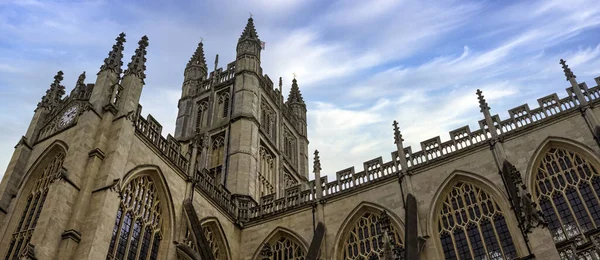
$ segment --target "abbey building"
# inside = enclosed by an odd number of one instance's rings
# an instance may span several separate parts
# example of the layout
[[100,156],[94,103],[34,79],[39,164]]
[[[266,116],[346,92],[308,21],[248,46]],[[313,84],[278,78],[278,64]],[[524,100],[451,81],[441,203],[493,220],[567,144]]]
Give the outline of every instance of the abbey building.
[[[139,101],[145,82],[145,54],[150,41],[144,35],[123,72],[124,34],[119,35],[91,84],[83,72],[68,95],[62,82],[63,72],[59,71],[35,110],[29,128],[17,144],[0,186],[0,256],[4,259],[204,259],[233,260],[360,259],[600,259],[600,107],[600,86],[589,87],[579,81],[564,61],[560,60],[567,80],[566,93],[541,96],[535,109],[525,104],[509,110],[510,119],[494,115],[480,90],[476,93],[482,114],[477,130],[465,126],[449,132],[450,140],[442,142],[439,136],[422,142],[419,148],[405,147],[398,124],[390,125],[390,140],[397,144],[389,162],[379,156],[358,166],[324,176],[317,152],[308,152],[307,109],[297,81],[274,83],[261,69],[261,42],[251,17],[237,42],[236,59],[220,69],[218,62],[209,71],[201,42],[185,68],[175,134],[163,136],[161,124],[150,115],[144,115]],[[282,91],[282,84],[292,84],[287,98]],[[308,169],[308,160],[314,160],[314,169]],[[310,170],[316,179],[308,180]]]

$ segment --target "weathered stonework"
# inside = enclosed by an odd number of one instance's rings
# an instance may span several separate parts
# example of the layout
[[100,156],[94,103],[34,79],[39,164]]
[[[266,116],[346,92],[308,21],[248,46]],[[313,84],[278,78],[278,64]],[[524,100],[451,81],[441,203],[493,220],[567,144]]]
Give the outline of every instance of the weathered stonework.
[[[397,148],[389,162],[380,156],[363,163],[363,169],[351,167],[322,177],[319,156],[315,154],[315,180],[308,180],[308,147],[306,106],[295,78],[286,101],[283,95],[281,77],[277,89],[259,65],[263,45],[250,18],[238,42],[236,60],[218,69],[218,55],[213,71],[209,72],[201,42],[186,66],[175,135],[163,137],[161,125],[150,115],[143,117],[139,100],[144,85],[147,36],[142,39],[124,75],[121,70],[125,35],[121,34],[98,73],[95,84],[84,84],[85,73],[81,75],[70,95],[63,98],[62,72],[58,73],[35,113],[27,132],[19,142],[0,185],[0,258],[6,255],[32,259],[106,259],[134,258],[155,259],[193,259],[212,254],[217,259],[279,259],[283,250],[293,250],[295,259],[351,259],[355,256],[387,258],[401,257],[405,244],[411,259],[454,259],[456,252],[480,257],[511,259],[570,259],[575,256],[591,256],[600,250],[596,238],[600,231],[600,174],[600,146],[598,142],[600,86],[591,87],[575,81],[575,74],[562,62],[569,85],[566,98],[553,93],[539,99],[537,108],[522,105],[510,110],[508,120],[493,115],[481,91],[477,92],[483,117],[477,130],[467,126],[451,131],[448,142],[437,136],[422,142],[419,150],[404,146],[398,125],[394,123],[394,140]],[[543,189],[550,187],[568,194],[557,193],[556,201],[543,201]],[[350,251],[354,245],[380,238],[386,242]],[[60,168],[48,168],[52,158],[63,154]],[[494,224],[494,229],[482,235],[485,243],[475,243],[485,226]],[[560,217],[571,216],[560,221],[548,206],[562,209]],[[405,211],[405,202],[414,198],[417,204]],[[140,228],[140,223],[152,223],[153,229]],[[132,201],[143,201],[141,209],[131,205]],[[201,233],[205,236],[200,250],[197,241]],[[186,214],[183,201],[190,201],[186,208],[196,214]],[[555,178],[545,184],[539,177]],[[45,194],[41,201],[31,194]],[[356,235],[361,227],[368,235]],[[405,228],[406,219],[415,224]],[[406,240],[405,229],[411,234]]]

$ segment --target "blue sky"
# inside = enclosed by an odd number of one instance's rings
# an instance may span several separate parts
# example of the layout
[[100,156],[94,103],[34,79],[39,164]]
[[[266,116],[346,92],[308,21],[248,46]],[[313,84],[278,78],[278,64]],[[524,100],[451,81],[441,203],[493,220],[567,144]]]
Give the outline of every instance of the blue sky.
[[68,94],[81,72],[87,71],[89,84],[95,81],[95,75],[119,33],[127,33],[124,63],[128,63],[140,37],[148,34],[149,40],[146,84],[141,100],[144,115],[150,113],[164,125],[164,133],[173,132],[184,68],[199,41],[203,39],[209,68],[213,68],[214,55],[219,54],[220,68],[234,59],[237,40],[251,11],[259,36],[267,44],[262,56],[263,71],[275,80],[283,76],[286,96],[295,72],[308,108],[310,151],[320,149],[323,172],[334,177],[336,171],[352,166],[361,171],[363,161],[380,156],[389,162],[394,146],[391,122],[398,119],[406,144],[417,150],[421,141],[440,135],[443,141],[449,140],[448,131],[466,125],[476,130],[480,115],[475,90],[482,89],[494,114],[507,118],[507,110],[525,103],[537,108],[536,99],[555,92],[562,98],[568,86],[558,61],[565,58],[579,80],[594,86],[593,78],[600,76],[600,6],[596,0],[547,1],[423,1],[413,0],[391,1],[251,0],[239,1],[129,1],[64,1],[0,0],[0,122],[0,175],[4,172],[16,143],[25,132],[37,104],[58,70],[63,70]]

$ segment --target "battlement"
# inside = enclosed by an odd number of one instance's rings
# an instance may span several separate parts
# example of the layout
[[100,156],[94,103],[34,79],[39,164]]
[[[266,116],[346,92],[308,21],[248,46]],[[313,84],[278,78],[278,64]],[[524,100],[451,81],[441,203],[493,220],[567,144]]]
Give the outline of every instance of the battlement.
[[188,159],[181,153],[181,144],[169,133],[166,138],[162,136],[162,125],[149,114],[146,119],[141,117],[142,106],[138,105],[135,118],[135,125],[136,131],[158,150],[162,156],[172,163],[184,173],[187,171],[188,163]]
[[[421,150],[414,152],[410,146],[404,148],[409,171],[441,160],[464,151],[475,150],[487,145],[492,136],[484,119],[478,122],[480,129],[471,132],[469,125],[455,129],[449,132],[450,140],[442,142],[439,136],[420,142]],[[491,116],[500,138],[514,134],[538,124],[553,121],[570,112],[577,111],[581,103],[574,94],[573,87],[566,88],[567,96],[560,98],[554,93],[538,99],[539,107],[531,109],[527,103],[508,110],[510,117],[502,121],[498,115]],[[337,172],[334,180],[328,182],[328,176],[321,177],[322,193],[323,199],[344,194],[353,190],[357,190],[370,184],[389,179],[396,175],[402,168],[399,162],[398,151],[393,151],[392,160],[384,163],[381,156],[363,163],[363,171],[356,172],[354,166]],[[314,203],[316,198],[315,180],[308,182],[308,189],[300,190],[300,185],[285,189],[285,197],[275,199],[273,194],[262,197],[259,204],[248,209],[248,221],[252,221]],[[591,104],[600,103],[600,77],[595,79],[597,86],[589,89],[585,83],[579,84],[586,100]]]
[[228,85],[233,82],[235,75],[235,62],[230,62],[224,71],[223,68],[218,68],[217,70],[210,73],[208,78],[205,79],[198,83],[198,85],[194,88],[192,90],[191,96],[196,96],[210,90],[211,88],[215,88],[219,86],[223,86]]

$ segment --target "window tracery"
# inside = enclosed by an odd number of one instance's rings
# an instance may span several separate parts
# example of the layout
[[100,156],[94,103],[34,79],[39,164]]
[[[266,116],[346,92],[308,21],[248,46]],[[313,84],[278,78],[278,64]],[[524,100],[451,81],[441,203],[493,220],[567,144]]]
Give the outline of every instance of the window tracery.
[[24,209],[19,220],[19,223],[12,235],[12,239],[5,259],[19,259],[20,252],[26,248],[30,241],[46,199],[50,184],[55,179],[61,168],[64,160],[65,154],[61,152],[55,155],[51,161],[46,165],[41,174],[37,179],[29,195]]
[[297,150],[296,149],[296,139],[295,137],[287,127],[284,127],[284,148],[283,146],[284,151],[284,155],[289,159],[291,163],[295,165],[296,161],[296,154]]
[[114,226],[107,256],[108,260],[116,259],[153,260],[157,259],[160,242],[162,238],[161,233],[162,220],[161,213],[161,205],[155,185],[151,178],[147,175],[138,177],[129,182],[122,192],[121,202],[118,210]]
[[198,112],[196,120],[196,128],[199,129],[203,127],[207,124],[208,106],[208,102],[206,101],[204,101],[199,103]]
[[[354,223],[345,239],[341,250],[343,259],[353,260],[356,259],[373,259],[373,257],[378,257],[374,259],[382,259],[384,248],[383,239],[384,233],[380,219],[381,213],[376,213],[369,211],[362,214]],[[403,244],[396,227],[394,225],[390,225],[389,234],[393,244],[403,250]],[[404,259],[402,255],[400,259]]]
[[287,188],[291,187],[297,184],[298,184],[298,182],[290,173],[286,171],[283,176],[284,182],[284,187]]
[[277,131],[276,130],[276,119],[277,115],[270,105],[268,105],[265,101],[261,101],[261,128],[266,135],[274,141],[276,140]]
[[270,239],[270,242],[265,243],[261,249],[262,259],[279,260],[306,260],[306,252],[304,248],[298,242],[287,235],[281,235]]
[[223,136],[219,136],[215,138],[214,138],[212,143],[211,160],[211,168],[214,168],[222,165],[224,156],[224,138]]
[[213,226],[209,225],[204,225],[206,226],[203,226],[204,235],[214,256],[216,260],[227,260],[227,256],[225,252],[225,247],[222,241],[222,239],[218,232],[217,233]]
[[265,148],[261,146],[259,150],[260,158],[260,170],[258,176],[258,193],[262,198],[262,196],[271,194],[275,191],[273,185],[275,177],[274,171],[275,173],[274,166],[274,159],[271,153]]
[[438,227],[441,244],[446,259],[513,259],[517,257],[515,247],[504,216],[499,206],[489,194],[475,185],[463,182],[458,182],[445,198],[441,211],[438,216]]
[[600,176],[596,168],[583,156],[573,151],[557,147],[551,147],[544,155],[537,168],[535,186],[535,191],[537,195],[540,207],[545,217],[554,240],[557,243],[575,238],[589,231],[598,229],[600,225]]
[[229,105],[229,101],[230,97],[228,92],[223,92],[219,95],[219,99],[218,106],[219,104],[219,109],[217,110],[220,116],[220,117],[225,118],[228,116]]

